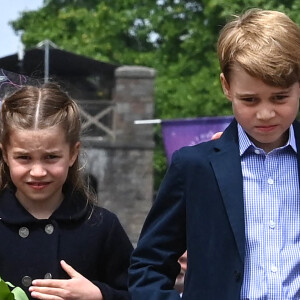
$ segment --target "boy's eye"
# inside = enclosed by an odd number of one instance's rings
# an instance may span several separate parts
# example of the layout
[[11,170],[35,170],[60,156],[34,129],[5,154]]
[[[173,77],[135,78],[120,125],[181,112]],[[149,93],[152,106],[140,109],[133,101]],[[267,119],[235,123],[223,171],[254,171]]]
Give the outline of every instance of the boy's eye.
[[241,98],[242,101],[251,103],[255,101],[256,99],[253,97],[247,97],[245,98]]
[[288,96],[289,95],[275,95],[274,98],[274,100],[278,101],[279,99],[279,101],[282,100],[286,99]]

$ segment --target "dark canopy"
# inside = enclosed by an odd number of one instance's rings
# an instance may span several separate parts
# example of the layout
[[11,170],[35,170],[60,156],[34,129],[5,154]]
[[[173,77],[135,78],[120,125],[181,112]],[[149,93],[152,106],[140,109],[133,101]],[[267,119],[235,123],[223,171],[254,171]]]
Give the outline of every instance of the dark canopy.
[[[111,99],[112,91],[114,84],[114,72],[118,65],[99,61],[56,48],[49,46],[46,51],[46,41],[40,43],[44,47],[25,50],[23,59],[20,61],[17,53],[15,54],[0,58],[0,69],[3,69],[8,75],[7,71],[20,75],[24,75],[30,78],[39,80],[40,83],[46,78],[61,84],[69,91],[71,95],[77,99]],[[49,52],[48,61],[48,68],[46,72],[44,67],[45,63],[45,54]]]
[[[113,77],[114,71],[118,66],[113,64],[103,62],[95,60],[66,51],[55,48],[49,48],[49,74],[61,77],[76,76],[85,77],[97,74],[101,76],[101,75],[105,74],[106,77]],[[25,51],[23,60],[20,62],[17,54],[15,54],[0,58],[0,68],[20,74],[24,74],[28,76],[38,77],[42,77],[44,73],[44,57],[45,53],[44,49],[34,48],[33,49]]]

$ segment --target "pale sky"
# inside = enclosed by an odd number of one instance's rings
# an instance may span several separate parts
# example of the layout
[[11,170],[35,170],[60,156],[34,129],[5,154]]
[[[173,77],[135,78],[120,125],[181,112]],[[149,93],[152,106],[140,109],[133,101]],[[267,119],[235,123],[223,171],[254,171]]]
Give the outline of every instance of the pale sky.
[[40,8],[43,4],[43,0],[0,0],[0,36],[1,40],[0,45],[0,58],[17,53],[18,49],[18,46],[20,38],[14,33],[13,29],[9,26],[8,22],[14,20],[20,16],[20,12],[27,10],[36,10]]

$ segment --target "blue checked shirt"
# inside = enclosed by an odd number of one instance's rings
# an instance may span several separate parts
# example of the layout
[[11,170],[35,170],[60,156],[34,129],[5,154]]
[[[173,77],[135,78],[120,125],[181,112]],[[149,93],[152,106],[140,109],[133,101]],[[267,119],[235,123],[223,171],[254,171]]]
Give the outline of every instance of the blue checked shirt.
[[289,140],[285,146],[273,150],[269,153],[265,153],[262,149],[258,148],[251,142],[239,124],[238,127],[239,141],[243,179],[245,226],[246,243],[245,248],[245,271],[241,294],[241,300],[279,300],[300,299],[300,207],[298,174],[296,153],[297,149],[292,125],[290,129]]

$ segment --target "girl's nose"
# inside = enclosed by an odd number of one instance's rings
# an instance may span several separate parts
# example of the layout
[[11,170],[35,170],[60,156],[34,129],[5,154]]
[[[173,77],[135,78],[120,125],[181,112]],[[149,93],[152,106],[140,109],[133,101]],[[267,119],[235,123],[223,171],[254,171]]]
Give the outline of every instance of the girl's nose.
[[31,169],[30,171],[30,175],[36,177],[41,177],[46,175],[47,174],[46,169],[41,165],[43,164],[34,164]]

